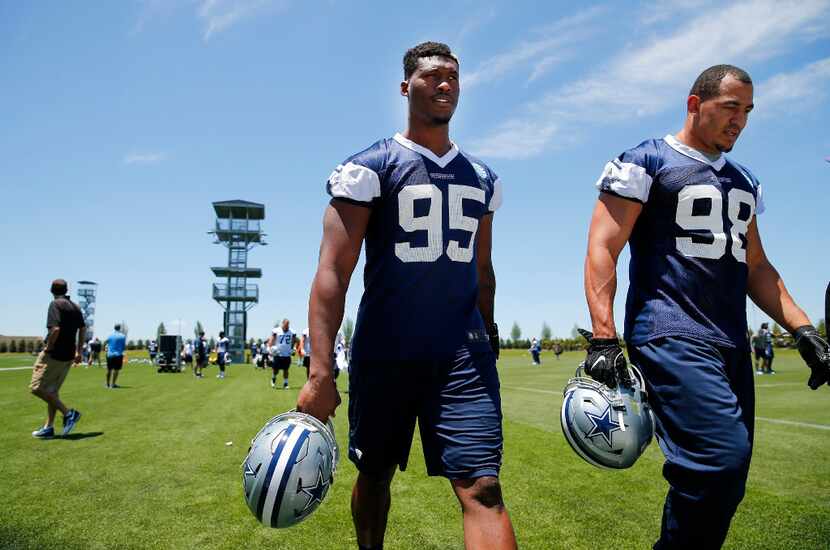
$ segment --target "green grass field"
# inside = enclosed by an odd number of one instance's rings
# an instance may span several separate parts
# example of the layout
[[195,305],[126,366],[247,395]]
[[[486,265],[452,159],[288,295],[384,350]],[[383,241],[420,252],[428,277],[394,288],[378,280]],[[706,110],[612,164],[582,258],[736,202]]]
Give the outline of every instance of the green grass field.
[[[203,381],[188,374],[158,374],[148,365],[127,365],[119,381],[124,389],[104,389],[104,369],[77,367],[69,375],[61,396],[84,414],[71,438],[40,441],[29,436],[43,421],[46,406],[27,392],[30,370],[0,370],[0,548],[58,549],[133,548],[200,548],[348,549],[356,547],[349,511],[349,494],[356,470],[346,458],[341,462],[335,483],[320,509],[307,521],[287,531],[260,526],[246,508],[242,493],[240,466],[251,438],[268,418],[292,407],[305,373],[301,368],[292,369],[292,390],[271,390],[269,373],[234,364],[224,382],[215,379],[216,367],[209,368]],[[662,502],[667,486],[661,476],[662,456],[655,442],[632,470],[620,472],[601,471],[586,464],[572,452],[561,433],[558,418],[561,390],[582,354],[565,354],[560,361],[545,353],[542,367],[532,367],[528,354],[510,351],[499,362],[505,418],[504,491],[522,549],[648,548],[658,534]],[[806,386],[807,370],[792,351],[778,351],[776,376],[757,377],[757,411],[756,446],[745,500],[734,519],[726,547],[753,549],[830,548],[830,387],[813,393]],[[446,480],[426,477],[417,439],[407,472],[396,475],[386,546],[390,549],[442,549],[463,548],[460,515]],[[0,368],[31,366],[32,356],[21,354],[0,355]],[[341,449],[346,449],[346,394],[335,423]]]

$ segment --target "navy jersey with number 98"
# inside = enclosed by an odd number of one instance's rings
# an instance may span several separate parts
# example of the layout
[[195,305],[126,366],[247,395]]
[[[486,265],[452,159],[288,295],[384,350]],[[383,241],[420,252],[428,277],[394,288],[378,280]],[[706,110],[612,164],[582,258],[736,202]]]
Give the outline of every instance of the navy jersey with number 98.
[[477,304],[478,284],[475,243],[480,219],[498,208],[501,201],[501,184],[491,170],[480,161],[460,151],[455,145],[442,157],[396,133],[394,138],[382,140],[346,160],[334,170],[327,183],[327,190],[332,197],[372,209],[365,239],[366,262],[364,274],[364,291],[357,317],[351,352],[353,360],[372,359],[434,359],[451,358],[461,346],[468,346],[472,351],[489,349],[489,342]]
[[601,191],[639,202],[644,205],[630,237],[630,285],[626,302],[625,339],[637,346],[663,336],[689,336],[729,347],[746,346],[746,299],[747,291],[746,234],[753,217],[763,211],[760,186],[749,171],[723,156],[712,160],[669,135],[660,140],[647,140],[608,163],[596,185]]

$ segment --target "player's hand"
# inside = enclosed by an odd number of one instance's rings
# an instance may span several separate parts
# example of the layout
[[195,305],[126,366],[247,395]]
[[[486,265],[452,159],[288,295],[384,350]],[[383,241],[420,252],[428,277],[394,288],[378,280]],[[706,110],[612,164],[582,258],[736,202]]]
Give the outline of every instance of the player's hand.
[[81,353],[76,351],[76,353],[73,360],[73,363],[76,365],[80,364],[82,361],[82,355]]
[[498,325],[494,322],[488,331],[488,336],[491,347],[494,353],[497,360],[499,359],[500,351],[500,340],[498,330]]
[[584,365],[585,372],[594,379],[610,388],[616,388],[618,384],[630,388],[633,384],[628,369],[624,353],[617,338],[594,338],[591,332],[579,329],[580,334],[588,340],[589,344]]
[[807,384],[812,390],[816,390],[822,385],[826,383],[830,385],[830,347],[826,341],[821,337],[813,326],[806,325],[798,328],[794,333],[795,342],[801,356],[812,372]]
[[299,394],[296,408],[298,412],[302,412],[313,416],[324,423],[328,421],[329,417],[335,416],[335,408],[340,405],[341,399],[336,387],[336,383],[332,374],[321,378],[312,376],[304,385]]

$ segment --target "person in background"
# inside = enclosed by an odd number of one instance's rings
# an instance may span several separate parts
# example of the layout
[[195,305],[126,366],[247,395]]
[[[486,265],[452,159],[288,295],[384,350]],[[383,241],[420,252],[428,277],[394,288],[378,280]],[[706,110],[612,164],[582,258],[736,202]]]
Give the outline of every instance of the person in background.
[[126,344],[126,335],[122,333],[120,324],[115,324],[113,333],[108,337],[106,346],[107,352],[107,364],[106,387],[111,389],[121,387],[116,384],[118,376],[123,365],[124,356],[124,352]]
[[48,332],[44,348],[38,355],[33,369],[30,387],[31,393],[47,403],[47,419],[45,425],[31,434],[35,438],[46,439],[54,437],[54,422],[57,410],[63,414],[63,436],[69,435],[81,417],[81,413],[75,409],[68,409],[59,398],[59,391],[66,378],[72,364],[80,362],[85,333],[85,323],[80,308],[70,300],[67,294],[68,286],[65,280],[57,279],[52,282],[50,290],[54,300],[50,303],[47,315],[47,324]]

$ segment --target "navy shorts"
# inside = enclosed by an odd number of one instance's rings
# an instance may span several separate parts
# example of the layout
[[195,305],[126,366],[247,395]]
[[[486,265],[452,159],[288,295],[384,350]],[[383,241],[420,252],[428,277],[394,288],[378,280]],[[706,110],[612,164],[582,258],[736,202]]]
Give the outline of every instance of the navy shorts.
[[671,486],[665,503],[660,541],[654,548],[720,548],[725,538],[733,515],[744,494],[753,445],[754,415],[754,378],[749,347],[728,348],[704,341],[683,337],[668,337],[656,339],[640,346],[629,345],[630,360],[642,370],[649,392],[649,402],[656,416],[656,435],[666,460],[662,473]]
[[290,356],[277,356],[273,358],[272,369],[275,370],[287,370],[291,365],[291,360]]
[[754,356],[756,360],[759,360],[764,358],[765,357],[765,353],[764,348],[760,348],[756,347],[754,349]]
[[501,406],[495,356],[489,351],[472,354],[467,348],[461,348],[453,359],[437,361],[353,361],[350,366],[349,389],[349,456],[360,471],[369,474],[379,474],[395,466],[405,471],[417,419],[428,475],[454,479],[465,479],[498,475],[501,463],[503,446]]

